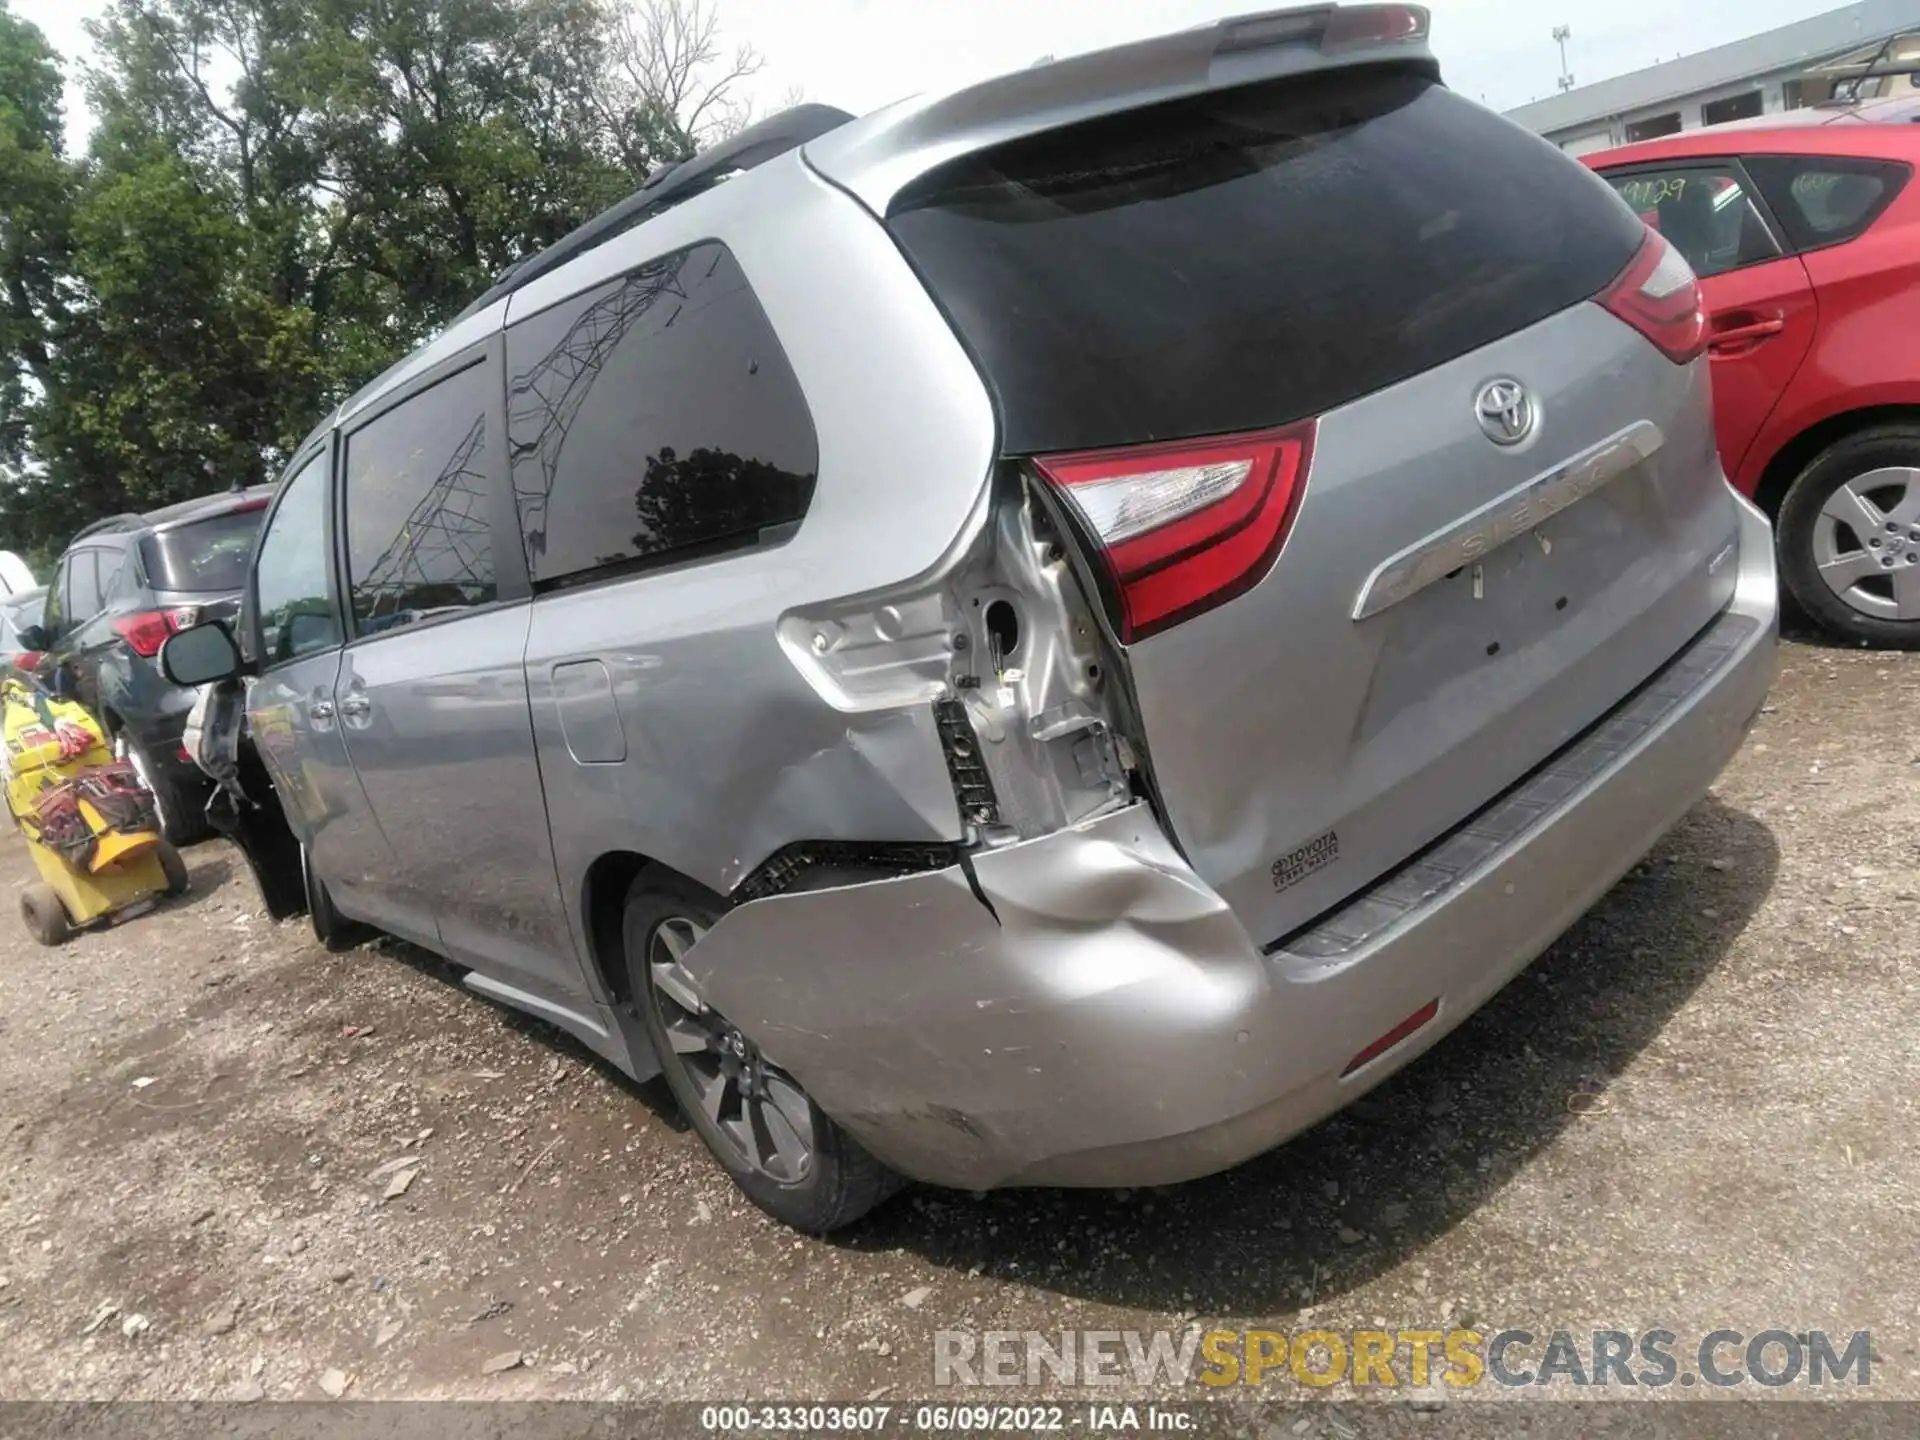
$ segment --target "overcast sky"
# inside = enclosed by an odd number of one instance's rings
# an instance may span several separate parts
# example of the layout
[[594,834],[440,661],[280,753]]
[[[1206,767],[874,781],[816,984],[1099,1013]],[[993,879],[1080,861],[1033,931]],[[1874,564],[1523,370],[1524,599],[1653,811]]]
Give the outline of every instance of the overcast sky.
[[[767,60],[753,90],[768,103],[798,85],[808,97],[859,113],[908,94],[1022,67],[1045,54],[1063,55],[1260,9],[1260,0],[716,0],[728,41],[749,40]],[[1552,27],[1570,25],[1569,66],[1582,85],[1835,8],[1828,0],[1471,0],[1428,0],[1434,14],[1433,42],[1450,85],[1502,110],[1553,92],[1560,65]],[[81,22],[101,10],[104,0],[13,0],[14,10],[40,26],[64,57],[84,57],[88,46]],[[70,83],[70,134],[81,143],[87,126]]]

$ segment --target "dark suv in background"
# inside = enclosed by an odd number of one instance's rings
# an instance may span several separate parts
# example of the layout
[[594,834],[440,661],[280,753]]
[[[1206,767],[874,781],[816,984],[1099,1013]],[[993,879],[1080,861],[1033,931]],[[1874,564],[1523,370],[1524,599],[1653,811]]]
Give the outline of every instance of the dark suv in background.
[[45,672],[56,676],[105,724],[117,752],[129,760],[156,797],[166,836],[177,845],[204,838],[210,783],[181,748],[181,734],[196,691],[169,683],[155,659],[166,637],[203,620],[232,617],[272,486],[263,486],[188,501],[143,515],[125,514],[89,525],[68,544],[48,585],[40,636],[28,636],[28,648],[46,649]]

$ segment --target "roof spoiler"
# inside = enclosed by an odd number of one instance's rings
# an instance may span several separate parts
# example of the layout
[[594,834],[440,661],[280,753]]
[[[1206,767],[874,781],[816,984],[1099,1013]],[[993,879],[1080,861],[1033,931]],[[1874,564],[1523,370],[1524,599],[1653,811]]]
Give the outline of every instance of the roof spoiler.
[[105,533],[116,533],[139,528],[145,524],[144,516],[131,512],[122,512],[92,522],[78,530],[68,543],[70,545],[82,539]]
[[879,216],[908,182],[941,163],[998,143],[1107,114],[1263,80],[1383,61],[1423,63],[1439,74],[1428,44],[1430,13],[1419,4],[1305,6],[1225,19],[1178,32],[1032,67],[945,94],[909,98],[806,144],[804,154],[818,170],[853,193]]

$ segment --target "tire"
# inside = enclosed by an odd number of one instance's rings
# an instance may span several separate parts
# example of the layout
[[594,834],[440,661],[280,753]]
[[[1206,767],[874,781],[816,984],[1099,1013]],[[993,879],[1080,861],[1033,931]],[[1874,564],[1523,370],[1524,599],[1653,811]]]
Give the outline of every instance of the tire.
[[162,894],[170,898],[185,894],[190,887],[189,872],[180,851],[171,843],[163,839],[159,847],[158,857],[167,882]]
[[28,886],[22,893],[20,902],[22,917],[27,929],[41,945],[57,946],[73,935],[73,927],[63,904],[52,887],[44,883],[37,882]]
[[158,764],[144,747],[123,732],[114,736],[113,748],[116,755],[127,760],[154,797],[163,839],[178,848],[210,838],[212,831],[205,814],[207,796],[204,788]]
[[332,953],[341,953],[355,948],[375,938],[378,932],[372,927],[344,916],[335,908],[324,882],[315,872],[309,861],[308,853],[303,844],[300,852],[301,866],[313,934],[323,948]]
[[[687,881],[644,871],[628,893],[622,929],[630,990],[673,1097],[718,1163],[755,1204],[778,1221],[804,1232],[821,1234],[846,1226],[871,1211],[905,1183],[820,1110],[795,1079],[760,1057],[749,1041],[690,992],[691,980],[675,966],[658,964],[713,924],[725,902]],[[778,1126],[795,1145],[755,1160],[742,1133],[753,1130],[756,1106],[761,1136]],[[716,1083],[723,1090],[719,1104],[709,1109]],[[713,1078],[710,1071],[732,1072],[732,1081]],[[678,985],[678,1000],[661,987]]]
[[1780,507],[1777,523],[1780,572],[1789,592],[1810,618],[1834,635],[1858,643],[1897,649],[1920,649],[1920,424],[1886,424],[1859,431],[1824,449],[1794,480]]

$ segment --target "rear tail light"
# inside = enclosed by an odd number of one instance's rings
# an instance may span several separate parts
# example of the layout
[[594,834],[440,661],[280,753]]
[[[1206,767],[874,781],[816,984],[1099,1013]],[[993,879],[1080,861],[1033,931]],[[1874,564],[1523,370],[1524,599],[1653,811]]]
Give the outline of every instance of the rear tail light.
[[1036,458],[1035,465],[1074,508],[1097,543],[1119,604],[1118,631],[1123,644],[1137,641],[1224,602],[1252,587],[1268,572],[1286,537],[1306,483],[1316,426],[1308,421],[1282,429],[1252,434]]
[[200,607],[191,605],[170,608],[165,612],[175,633],[191,628],[199,622],[201,612]]
[[112,623],[112,627],[138,655],[144,658],[153,658],[169,636],[177,631],[174,616],[181,612],[157,610],[132,614],[116,618]]
[[1685,364],[1699,356],[1706,348],[1706,314],[1699,283],[1683,255],[1657,232],[1649,228],[1644,242],[1623,273],[1597,298],[1604,308],[1639,331],[1676,364]]

